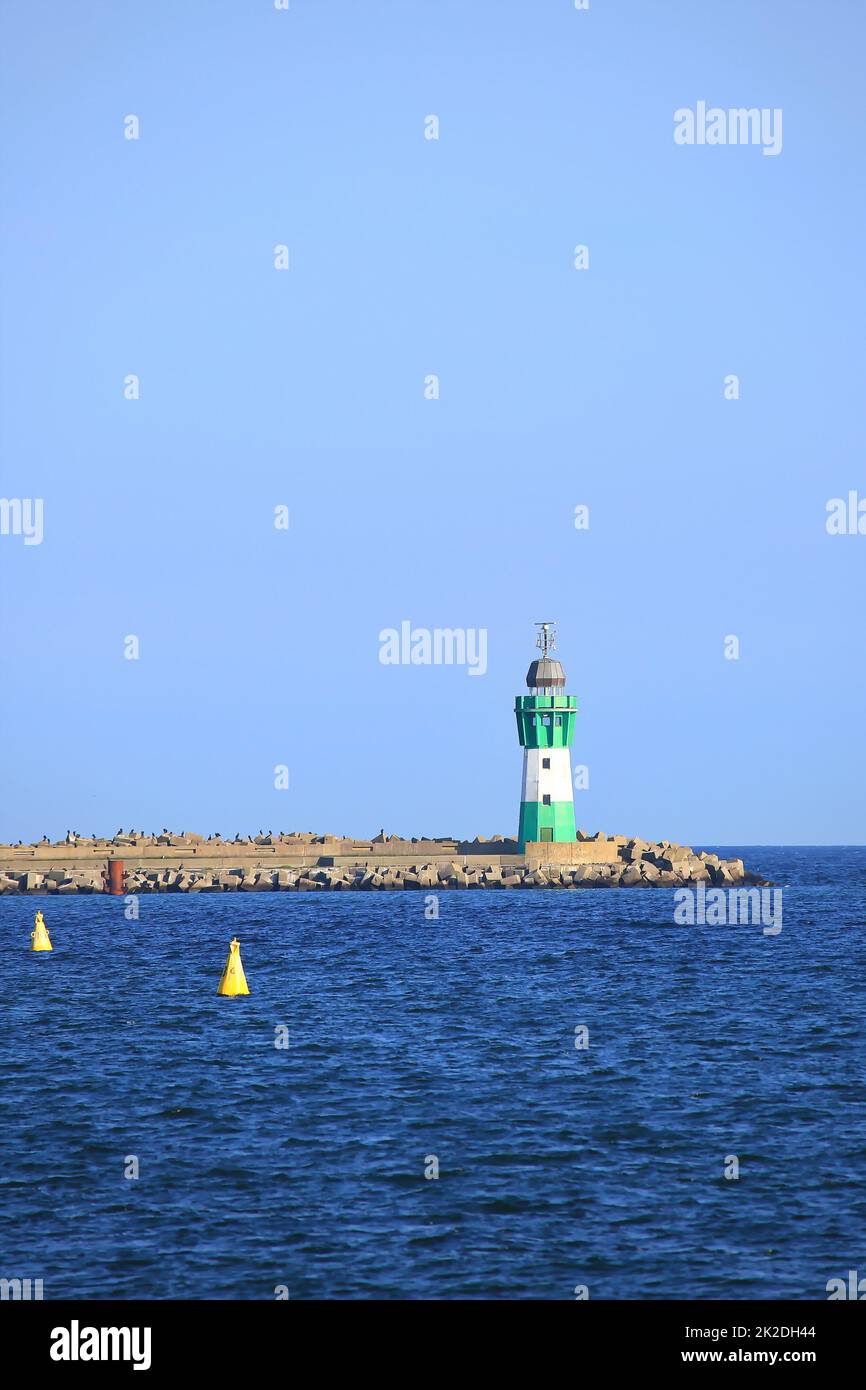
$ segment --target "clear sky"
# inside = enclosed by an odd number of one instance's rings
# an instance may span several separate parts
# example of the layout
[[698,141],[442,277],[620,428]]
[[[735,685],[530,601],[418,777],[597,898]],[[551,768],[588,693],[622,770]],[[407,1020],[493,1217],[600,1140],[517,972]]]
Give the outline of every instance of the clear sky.
[[[287,13],[265,0],[84,0],[53,6],[6,0],[2,8],[2,497],[44,500],[43,543],[0,534],[0,672],[3,728],[0,838],[140,828],[484,835],[516,831],[521,761],[513,713],[541,618],[559,621],[559,653],[581,707],[573,759],[589,768],[589,789],[575,793],[579,826],[697,843],[865,841],[866,536],[828,536],[827,500],[866,490],[864,459],[864,6],[853,0],[593,0],[585,13],[566,0],[293,0]],[[487,671],[380,663],[380,630],[412,626],[487,629]],[[697,106],[781,108],[784,147],[676,145],[674,111]],[[124,399],[127,375],[140,377],[140,400]],[[574,269],[575,245],[589,247],[589,270]],[[289,247],[289,270],[275,270],[275,245]],[[439,376],[440,399],[424,399],[428,375]],[[126,116],[139,117],[139,139],[124,138]],[[439,140],[424,138],[427,116],[439,117]],[[273,526],[278,505],[289,507],[289,530]],[[739,376],[739,400],[724,397],[728,375]],[[578,505],[589,506],[589,530],[574,527]]]

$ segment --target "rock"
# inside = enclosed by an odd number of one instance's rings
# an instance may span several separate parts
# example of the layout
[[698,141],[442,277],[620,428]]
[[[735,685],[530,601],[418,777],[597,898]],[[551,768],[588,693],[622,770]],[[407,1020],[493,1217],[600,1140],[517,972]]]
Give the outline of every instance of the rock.
[[678,864],[682,861],[672,859],[669,855],[656,854],[653,861],[658,869],[665,872],[676,872]]
[[[89,871],[82,873],[74,873],[70,876],[76,884],[78,891],[84,893],[102,893],[105,889],[105,884],[101,874]],[[135,883],[140,884],[144,881],[140,875]]]
[[696,856],[691,856],[687,861],[676,861],[675,868],[680,874],[691,882],[708,882],[716,871]]
[[672,870],[691,857],[691,851],[678,846],[670,845],[664,847],[663,853],[657,853],[653,856],[656,866],[661,869]]
[[196,892],[209,891],[214,885],[213,874],[207,870],[191,874],[192,881],[190,885],[190,891],[198,891]]

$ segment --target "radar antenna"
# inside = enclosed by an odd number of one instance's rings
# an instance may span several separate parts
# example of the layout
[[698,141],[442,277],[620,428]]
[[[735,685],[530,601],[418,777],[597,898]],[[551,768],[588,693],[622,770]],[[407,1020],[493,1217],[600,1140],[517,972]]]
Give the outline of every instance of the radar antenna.
[[543,622],[534,624],[540,629],[536,641],[536,646],[541,649],[543,659],[547,659],[548,653],[556,649],[556,629],[555,622]]

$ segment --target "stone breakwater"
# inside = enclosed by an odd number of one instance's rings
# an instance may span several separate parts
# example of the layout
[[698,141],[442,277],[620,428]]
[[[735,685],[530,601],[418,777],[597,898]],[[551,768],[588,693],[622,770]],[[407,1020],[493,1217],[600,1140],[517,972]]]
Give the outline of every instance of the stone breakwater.
[[760,885],[768,882],[745,868],[743,862],[668,842],[651,842],[623,836],[588,835],[581,831],[574,843],[530,844],[520,853],[517,844],[498,835],[489,840],[404,840],[383,834],[369,841],[308,834],[270,835],[224,841],[217,836],[121,834],[107,840],[70,835],[63,842],[0,847],[0,894],[26,894],[211,892],[350,891],[541,888],[552,889]]

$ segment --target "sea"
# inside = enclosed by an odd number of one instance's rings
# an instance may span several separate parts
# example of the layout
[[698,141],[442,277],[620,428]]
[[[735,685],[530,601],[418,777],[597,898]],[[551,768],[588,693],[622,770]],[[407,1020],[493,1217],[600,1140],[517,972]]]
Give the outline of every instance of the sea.
[[[662,889],[492,890],[351,893],[8,897],[0,899],[5,968],[0,1058],[0,1278],[41,1279],[44,1299],[826,1299],[828,1281],[866,1272],[866,847],[725,847],[781,889],[781,931],[768,933],[760,923],[678,923],[673,890]],[[239,938],[250,995],[232,1000],[215,992],[233,935]],[[29,935],[36,908],[44,911],[54,950],[30,952]]]

